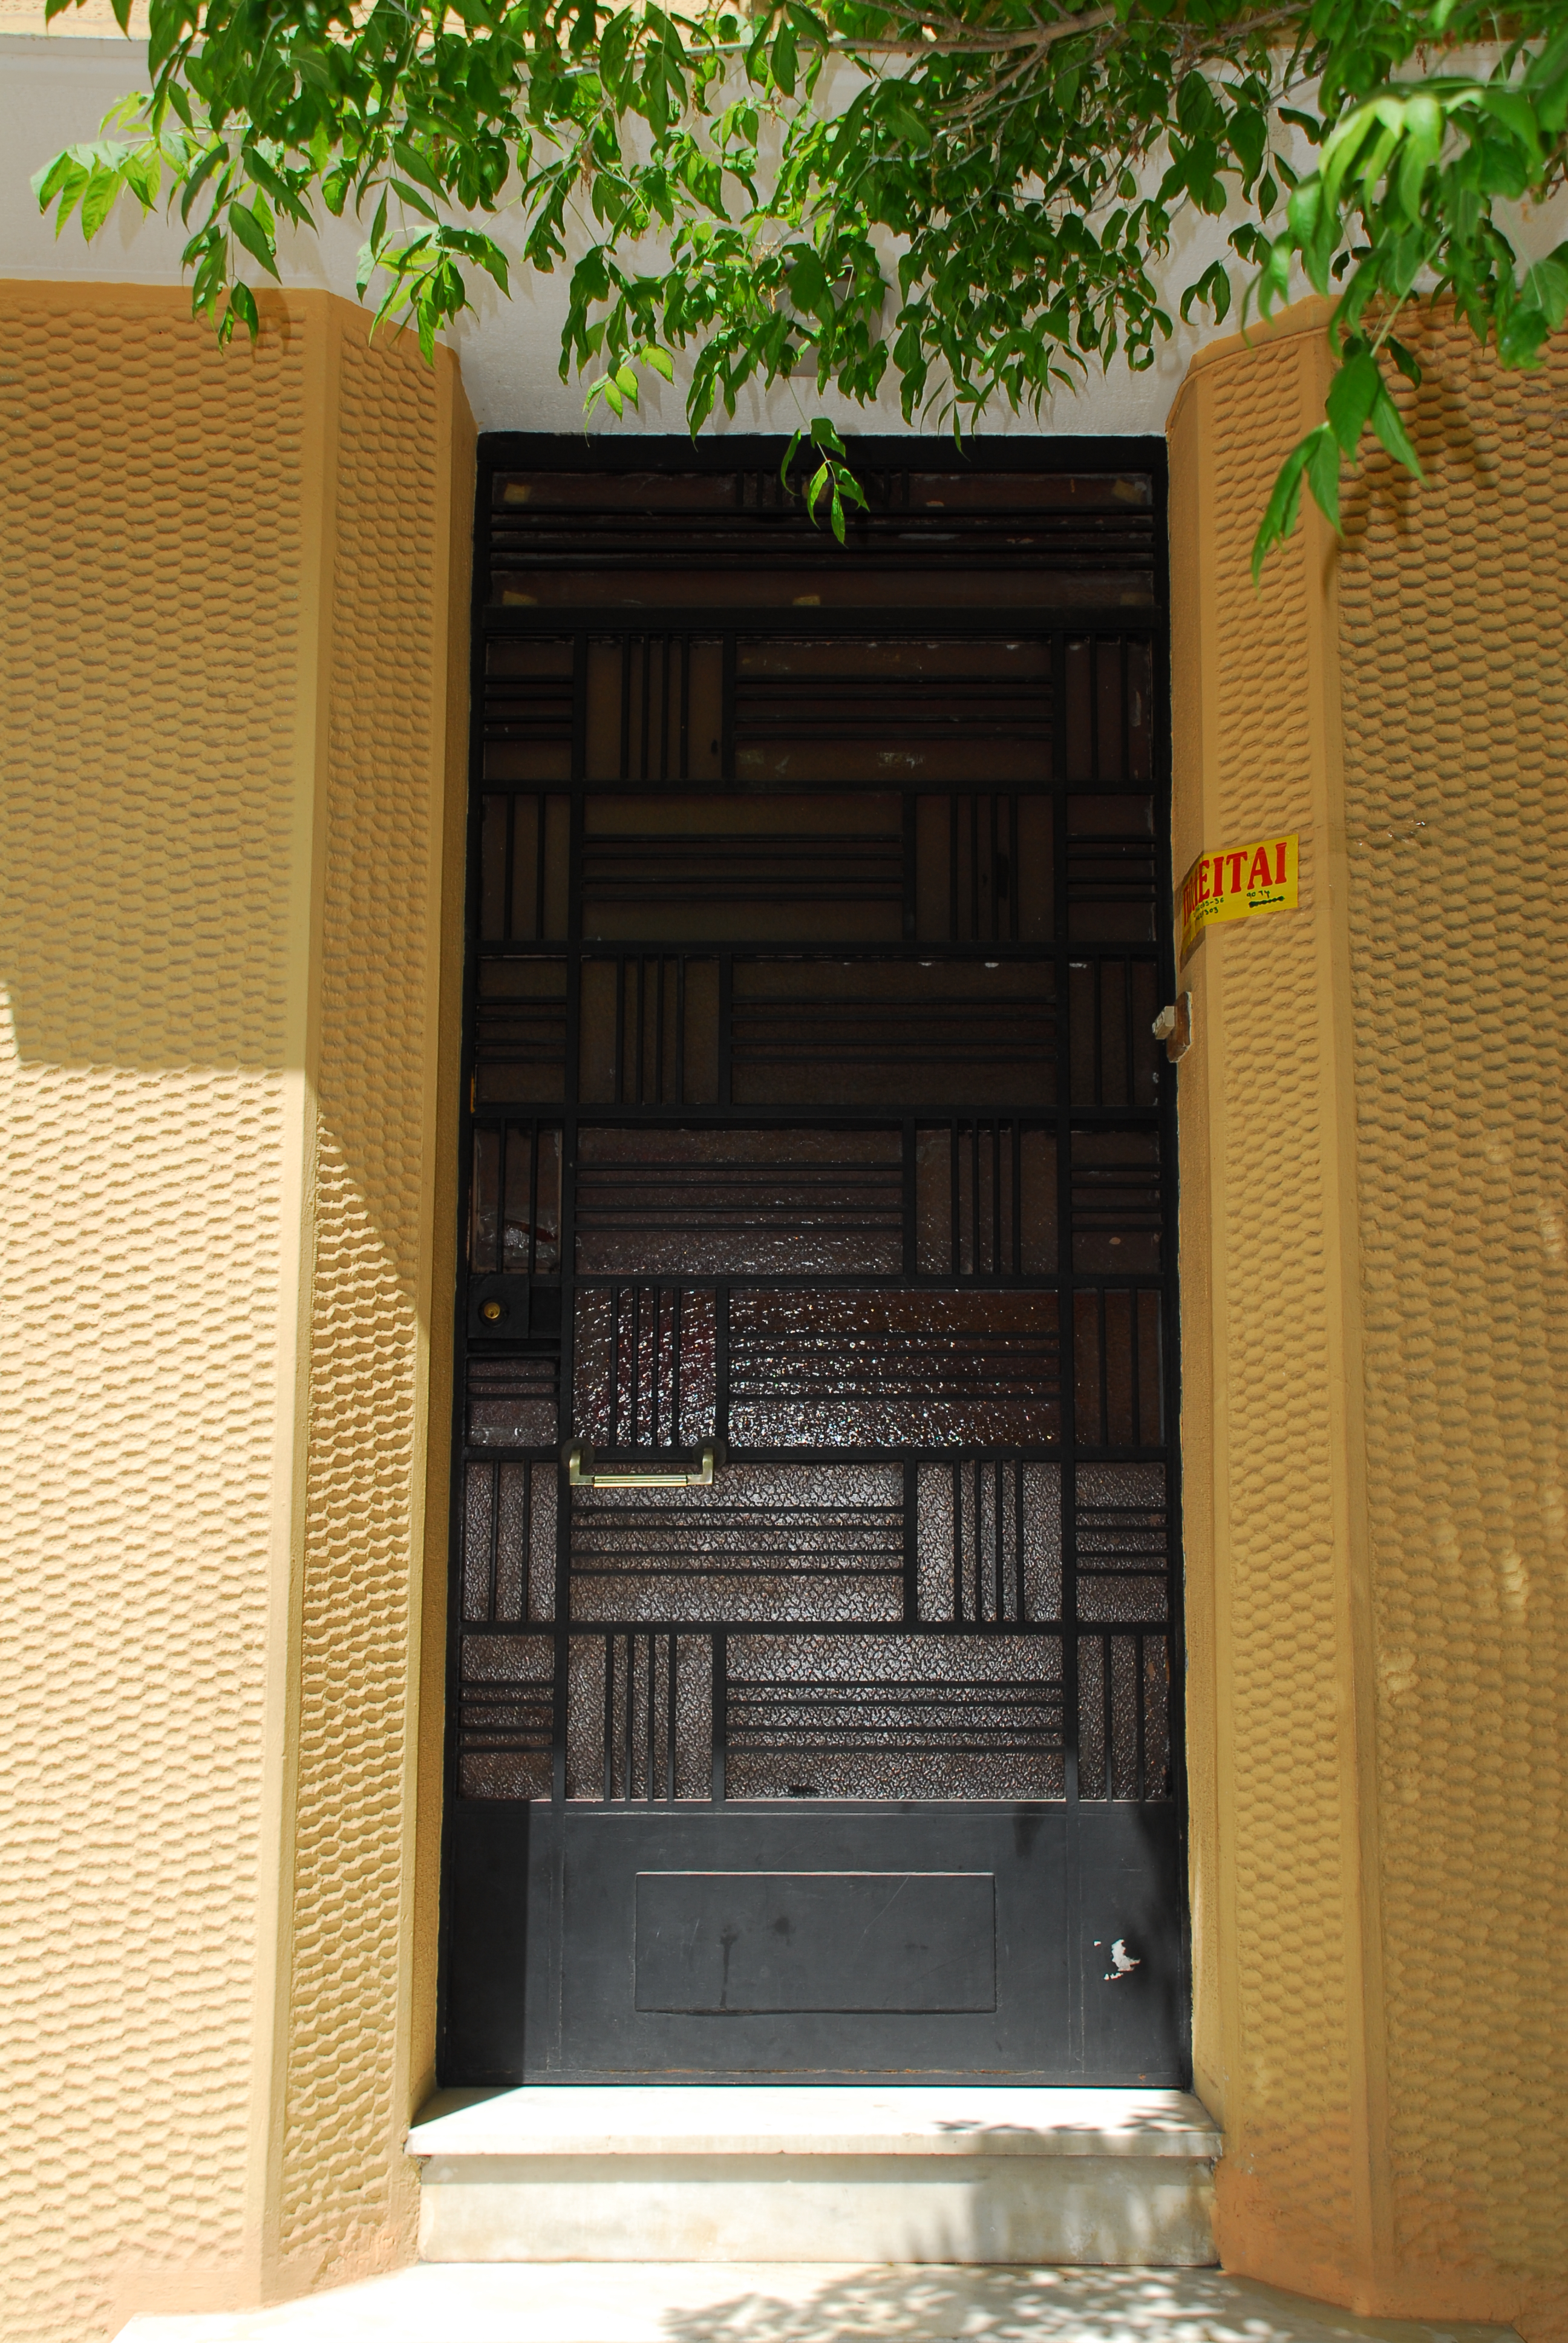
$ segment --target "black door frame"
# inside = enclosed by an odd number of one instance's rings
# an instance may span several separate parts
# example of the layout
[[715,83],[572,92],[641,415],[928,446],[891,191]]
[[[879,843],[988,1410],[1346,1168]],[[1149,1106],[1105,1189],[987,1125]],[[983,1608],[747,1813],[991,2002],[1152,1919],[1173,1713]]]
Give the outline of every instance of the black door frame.
[[[616,474],[779,472],[789,444],[785,435],[659,436],[485,433],[478,437],[470,636],[469,741],[464,901],[464,965],[457,1197],[458,1244],[450,1332],[454,1361],[437,2008],[437,2066],[441,2081],[516,2083],[517,2071],[452,2074],[448,2056],[448,2009],[453,1958],[451,1877],[461,1810],[457,1776],[463,1492],[464,1364],[467,1332],[462,1240],[471,1209],[473,1040],[477,975],[477,887],[486,645],[496,635],[575,631],[594,621],[624,629],[636,606],[608,603],[503,610],[488,602],[487,545],[495,474],[522,469]],[[1153,632],[1155,794],[1168,810],[1171,783],[1167,448],[1162,437],[993,437],[956,445],[950,436],[864,435],[846,441],[850,462],[869,471],[1111,474],[1136,469],[1154,478],[1152,565],[1156,589]],[[1171,1258],[1164,1274],[1163,1331],[1171,1574],[1170,1719],[1172,1817],[1179,1885],[1180,1974],[1185,2066],[1180,2082],[1190,2085],[1191,1921],[1187,1882],[1188,1795],[1185,1758],[1185,1639],[1177,1229],[1176,1085],[1173,1069],[1161,1079],[1162,1202]],[[861,635],[879,622],[907,632],[911,619],[940,625],[944,637],[994,635],[1010,616],[1032,627],[1106,626],[1117,614],[1102,605],[999,603],[958,608],[854,604],[809,611],[812,632]],[[528,1955],[528,1859],[495,1875],[497,1926],[514,1939],[519,1972]],[[684,632],[708,626],[776,633],[789,605],[708,610],[686,604],[668,614]],[[1157,884],[1168,907],[1173,885],[1168,821],[1157,836]],[[1173,940],[1162,929],[1161,997],[1175,996]]]

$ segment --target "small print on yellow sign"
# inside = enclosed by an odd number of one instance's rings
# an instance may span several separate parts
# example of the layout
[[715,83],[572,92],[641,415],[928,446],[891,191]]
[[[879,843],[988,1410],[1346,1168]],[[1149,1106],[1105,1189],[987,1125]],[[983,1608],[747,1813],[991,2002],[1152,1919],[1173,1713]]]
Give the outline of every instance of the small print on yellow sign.
[[1181,883],[1181,960],[1185,963],[1207,926],[1216,921],[1236,920],[1298,907],[1299,833],[1275,837],[1241,848],[1201,854],[1194,862]]

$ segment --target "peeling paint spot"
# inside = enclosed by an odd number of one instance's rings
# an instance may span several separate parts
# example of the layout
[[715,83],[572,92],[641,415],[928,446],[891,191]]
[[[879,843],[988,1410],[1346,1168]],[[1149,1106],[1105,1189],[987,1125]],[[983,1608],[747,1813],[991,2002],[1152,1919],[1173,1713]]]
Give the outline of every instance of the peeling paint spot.
[[1140,1958],[1128,1953],[1125,1938],[1119,1938],[1111,1944],[1111,1952],[1112,1968],[1107,1975],[1107,1982],[1116,1982],[1141,1965]]

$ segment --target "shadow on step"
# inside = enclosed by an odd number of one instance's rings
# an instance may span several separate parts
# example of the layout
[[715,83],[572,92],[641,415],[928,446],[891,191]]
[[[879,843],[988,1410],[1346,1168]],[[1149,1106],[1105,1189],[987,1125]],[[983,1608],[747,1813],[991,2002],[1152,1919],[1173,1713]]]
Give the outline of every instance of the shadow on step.
[[1215,2270],[970,2268],[926,2265],[844,2271],[809,2293],[788,2298],[760,2291],[738,2291],[728,2299],[666,2310],[660,2323],[669,2343],[1050,2343],[1050,2338],[1079,2343],[1516,2343],[1510,2328],[1365,2318]]

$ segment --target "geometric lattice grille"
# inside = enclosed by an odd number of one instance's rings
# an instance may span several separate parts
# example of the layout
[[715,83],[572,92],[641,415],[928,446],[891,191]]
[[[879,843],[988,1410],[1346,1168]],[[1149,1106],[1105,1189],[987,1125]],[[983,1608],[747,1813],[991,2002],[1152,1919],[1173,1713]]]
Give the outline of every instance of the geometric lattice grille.
[[[733,551],[778,506],[765,482],[671,479],[633,521],[597,486],[558,473],[496,481],[474,841],[455,1694],[463,1795],[603,1800],[1167,1798],[1174,1778],[1171,1111],[1151,1025],[1169,981],[1169,894],[1145,488],[1096,478],[1013,482],[1006,527],[972,486],[891,487],[870,567],[831,571],[842,607],[827,608],[820,547],[796,531],[769,539],[793,579],[787,607]],[[987,545],[988,576],[1023,580],[1005,618],[978,603],[932,618],[879,605],[907,568],[893,508],[919,536],[929,585],[955,545]],[[1098,617],[1029,604],[1045,575],[1083,577]],[[565,1457],[591,1472],[678,1474],[681,1486],[570,1485]],[[735,588],[694,604],[708,576]]]

